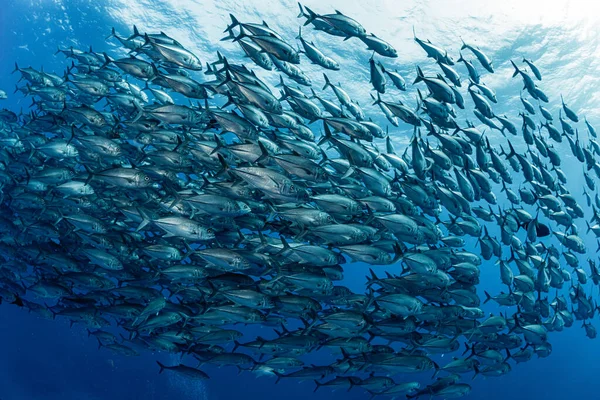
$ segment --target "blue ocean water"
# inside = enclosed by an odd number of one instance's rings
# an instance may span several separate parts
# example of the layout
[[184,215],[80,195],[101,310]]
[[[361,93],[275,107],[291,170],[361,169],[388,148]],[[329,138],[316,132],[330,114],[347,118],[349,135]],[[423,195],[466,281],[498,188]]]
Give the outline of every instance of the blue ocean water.
[[[570,107],[600,127],[600,113],[597,108],[600,90],[600,59],[596,55],[600,40],[597,10],[583,2],[559,2],[555,3],[505,1],[495,5],[474,1],[407,1],[400,5],[392,1],[373,3],[340,1],[306,1],[307,5],[325,13],[338,9],[362,22],[365,27],[391,43],[399,52],[399,58],[389,63],[412,80],[416,64],[430,70],[432,63],[412,40],[412,31],[450,50],[457,59],[461,37],[485,50],[494,60],[496,73],[485,77],[486,84],[497,91],[499,104],[495,106],[496,114],[508,114],[515,125],[519,123],[521,79],[511,79],[512,69],[508,59],[520,60],[524,56],[534,60],[544,75],[542,86],[552,101],[546,107],[556,116],[562,93]],[[361,399],[369,396],[358,390],[332,393],[324,388],[314,393],[314,382],[283,381],[275,385],[275,378],[239,373],[235,368],[205,369],[212,378],[204,383],[193,383],[167,373],[158,375],[157,359],[169,364],[177,362],[170,355],[146,353],[132,358],[115,355],[98,347],[82,326],[70,326],[66,320],[47,321],[9,305],[0,307],[0,399],[269,399]],[[241,54],[234,44],[219,41],[231,11],[243,21],[264,21],[290,39],[295,36],[298,25],[296,3],[291,1],[225,1],[214,2],[186,0],[157,1],[35,1],[17,0],[3,4],[0,13],[0,87],[10,95],[0,106],[16,110],[30,106],[11,94],[18,77],[11,74],[15,60],[22,66],[44,67],[45,71],[62,71],[66,63],[62,55],[52,55],[57,47],[92,48],[96,51],[117,52],[115,42],[105,40],[112,26],[125,35],[134,23],[142,30],[163,31],[179,40],[204,61],[213,60],[217,49],[234,59]],[[470,398],[505,399],[532,399],[594,398],[600,387],[597,380],[598,341],[589,340],[578,325],[562,332],[549,334],[554,353],[549,357],[514,366],[511,374],[498,378],[477,378],[469,383],[474,387]],[[336,82],[341,81],[351,96],[362,102],[367,113],[385,124],[377,108],[367,106],[369,89],[368,53],[358,41],[347,41],[308,31],[304,34],[340,61],[343,71],[331,75]],[[581,166],[563,145],[563,170],[569,174],[568,187],[583,205]],[[346,285],[360,291],[369,267],[360,264],[346,265]],[[482,265],[482,287],[492,294],[503,290],[492,262]],[[399,146],[407,144],[411,131],[396,130],[393,139]],[[594,238],[587,234],[584,238],[591,252],[584,257],[596,258]],[[408,103],[415,104],[412,90],[402,98]],[[320,76],[316,68],[308,68],[309,76]],[[462,76],[467,72],[459,65]]]

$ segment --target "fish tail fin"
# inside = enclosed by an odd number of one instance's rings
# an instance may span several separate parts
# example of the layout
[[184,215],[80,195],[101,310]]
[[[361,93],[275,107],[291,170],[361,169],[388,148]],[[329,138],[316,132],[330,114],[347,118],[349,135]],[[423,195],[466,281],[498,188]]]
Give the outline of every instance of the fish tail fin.
[[220,176],[227,172],[230,168],[226,161],[221,154],[217,154],[219,161],[221,164],[222,168],[216,175],[216,176]]
[[515,77],[521,72],[517,65],[512,61],[514,60],[510,60],[511,63],[515,70],[512,75],[512,77]]
[[229,15],[231,20],[231,24],[227,27],[226,31],[230,31],[235,27],[240,25],[239,21],[237,19],[234,15],[230,13]]
[[299,26],[298,31],[298,36],[297,34],[296,39],[300,39],[301,41],[302,37],[302,34],[301,29],[302,31],[302,26]]
[[325,85],[324,85],[322,90],[324,90],[329,87],[331,87],[333,86],[330,81],[327,75],[325,73],[323,74],[325,81]]
[[284,83],[283,77],[282,75],[278,75],[280,76],[280,80],[278,84],[275,85],[275,87],[284,87],[285,85],[285,81]]
[[100,68],[104,68],[108,66],[112,61],[106,52],[104,52],[102,53],[105,61]]
[[219,40],[221,41],[232,40],[236,41],[236,37],[233,32],[233,30],[229,30],[229,26],[228,29],[225,30],[228,34]]
[[[18,71],[20,70],[20,69],[17,62],[15,62],[15,67],[13,71],[10,73],[13,74]],[[60,50],[60,49],[57,52],[57,54]]]
[[273,373],[277,376],[277,380],[276,380],[275,384],[279,383],[279,382],[284,375],[279,372],[275,370],[273,370]]
[[319,146],[324,143],[330,141],[333,137],[330,129],[325,120],[323,122],[324,131],[324,135],[321,139],[318,144]]
[[88,174],[88,176],[85,182],[85,186],[89,185],[90,181],[93,179],[94,175],[94,174],[91,170],[87,165],[83,164],[85,169]]
[[465,350],[462,354],[463,356],[468,353],[468,352],[473,350],[473,348],[471,347],[469,347],[468,343],[465,342],[464,344],[465,346]]
[[439,374],[440,370],[440,366],[434,361],[432,361],[433,365],[435,370],[433,375],[432,378],[433,380]]
[[506,156],[507,159],[509,159],[516,155],[515,149],[514,148],[510,140],[508,140],[509,150],[509,152]]
[[136,101],[133,102],[133,103],[138,112],[135,116],[131,122],[134,123],[138,121],[143,115],[144,111],[143,107]]
[[206,62],[206,71],[203,73],[206,75],[214,75],[215,73],[212,66],[208,63],[210,62]]
[[[221,108],[222,109],[223,109],[231,105],[237,105],[237,104],[230,91],[227,91],[226,96],[227,96],[227,100]],[[205,108],[208,110],[208,107]]]
[[308,16],[304,11],[303,7],[300,2],[297,3],[299,8],[300,13],[297,16],[297,18],[305,17],[309,17]]
[[217,153],[217,152],[225,147],[225,145],[221,139],[217,134],[214,134],[213,136],[215,141],[217,144],[210,154],[213,155],[211,154]]
[[380,94],[381,93],[377,92],[377,96],[376,100],[371,94],[371,96],[374,100],[373,105],[378,105],[382,103],[381,96],[380,98]]
[[509,334],[515,331],[516,329],[521,328],[521,325],[517,317],[517,314],[514,314],[514,326],[509,330]]
[[467,49],[468,47],[466,43],[465,42],[461,36],[460,38],[462,43],[461,50]]
[[316,385],[315,390],[314,388],[313,393],[317,391],[322,385],[321,383],[320,383],[316,380],[314,380],[314,382]]
[[318,15],[309,8],[305,6],[304,5],[304,10],[308,13],[303,15],[307,18],[307,19],[304,24],[305,26],[314,21],[318,16]]
[[283,253],[288,251],[291,250],[291,247],[283,235],[280,235],[280,239],[283,246],[283,249],[278,253]]
[[104,39],[107,40],[113,37],[116,37],[116,31],[114,27],[112,27],[111,30],[111,34]]
[[137,210],[140,215],[142,218],[142,220],[136,229],[136,232],[138,232],[150,223],[151,221],[150,217],[145,213],[146,212],[139,208]]
[[156,66],[155,63],[151,63],[151,67],[153,72],[153,77],[149,80],[154,80],[155,78],[160,76],[160,72]]
[[226,76],[225,78],[217,87],[223,86],[233,81],[232,77],[228,69],[225,70]]
[[484,291],[484,293],[486,297],[485,301],[484,299],[484,304],[485,304],[491,300],[492,298],[490,294],[486,291]]
[[246,32],[242,26],[240,26],[240,31],[239,35],[234,37],[233,40],[235,42],[236,42],[248,36]]
[[376,275],[372,268],[369,268],[370,276],[366,276],[367,282],[367,284],[377,281],[379,279]]
[[389,134],[386,138],[386,152],[389,154],[395,154],[395,150],[392,142],[391,141]]
[[260,163],[265,160],[268,159],[269,155],[268,151],[264,145],[261,141],[258,141],[259,147],[261,151],[261,155],[256,161],[256,163]]
[[466,61],[463,57],[462,52],[459,51],[459,57],[457,61],[460,62],[460,61],[464,62]]
[[474,365],[474,369],[475,373],[472,378],[473,381],[478,374],[479,376],[480,371],[477,365]]
[[129,40],[139,37],[144,36],[142,35],[141,35],[136,25],[133,25],[133,34],[129,37],[126,39]]
[[348,169],[340,179],[344,180],[345,179],[346,179],[352,175],[354,174],[355,170],[351,165]]
[[393,247],[394,253],[394,257],[392,261],[392,263],[395,263],[401,259],[404,253],[399,241],[398,243],[398,241],[394,243]]
[[420,106],[423,101],[423,96],[420,90],[421,89],[417,89],[418,99],[417,109],[421,107]]
[[156,361],[158,365],[160,368],[159,374],[160,374],[164,371],[165,367],[166,366],[161,363],[162,362]]
[[587,233],[589,233],[591,229],[590,223],[586,220],[587,230],[586,234]]
[[417,66],[417,76],[414,81],[413,84],[415,84],[422,81],[424,76],[423,72],[420,67],[421,66]]

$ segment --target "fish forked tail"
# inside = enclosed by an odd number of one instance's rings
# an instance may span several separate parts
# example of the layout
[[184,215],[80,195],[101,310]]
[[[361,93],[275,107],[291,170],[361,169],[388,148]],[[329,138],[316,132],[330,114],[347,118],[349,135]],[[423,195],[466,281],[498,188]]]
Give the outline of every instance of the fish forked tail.
[[240,23],[233,14],[230,13],[231,23],[231,24],[227,26],[223,33],[228,33],[228,35],[220,39],[222,41],[226,40],[235,39],[235,34],[234,36],[233,30],[235,27],[240,26],[240,30],[242,27]]
[[377,93],[377,98],[375,98],[371,93],[371,96],[374,101],[372,104],[373,105],[378,105],[383,103],[382,99],[381,101],[380,93],[378,91]]
[[111,30],[111,34],[104,39],[107,40],[113,37],[119,38],[118,37],[118,35],[117,37],[116,31],[114,27],[112,27]]
[[141,34],[136,26],[137,25],[133,25],[133,34],[126,40],[130,40],[138,37],[145,36]]
[[329,142],[333,137],[332,133],[328,125],[327,124],[326,120],[323,120],[324,134],[324,135],[318,143],[319,146],[326,142]]
[[311,23],[317,18],[320,16],[314,12],[309,8],[305,6],[303,7],[299,2],[298,4],[300,9],[300,13],[297,18],[304,17],[307,19],[304,23],[304,27],[305,26]]
[[300,12],[297,16],[297,18],[305,17],[308,18],[309,16],[310,15],[306,14],[302,5],[299,1],[298,4],[298,5]]
[[140,208],[137,209],[138,212],[142,218],[142,220],[136,229],[136,232],[138,232],[148,225],[151,221],[152,222],[151,218],[147,215],[145,211],[144,211]]
[[417,76],[414,81],[413,84],[415,84],[419,82],[423,81],[424,75],[423,71],[421,70],[420,66],[417,66]]
[[161,374],[166,368],[166,366],[161,363],[162,362],[157,361],[156,362],[160,368],[159,374]]
[[239,21],[238,21],[234,15],[230,13],[229,15],[231,20],[231,24],[227,26],[228,27],[224,30],[224,34],[226,32],[231,32],[233,28],[240,25]]
[[521,71],[518,67],[514,62],[515,61],[511,60],[510,61],[515,70],[512,75],[512,77],[516,77]]
[[233,38],[233,42],[237,42],[246,37],[248,37],[248,35],[242,26],[240,26],[240,32],[238,36],[234,36]]
[[324,90],[329,87],[333,87],[333,85],[328,77],[324,72],[323,74],[325,81],[325,85],[324,85],[322,90]]

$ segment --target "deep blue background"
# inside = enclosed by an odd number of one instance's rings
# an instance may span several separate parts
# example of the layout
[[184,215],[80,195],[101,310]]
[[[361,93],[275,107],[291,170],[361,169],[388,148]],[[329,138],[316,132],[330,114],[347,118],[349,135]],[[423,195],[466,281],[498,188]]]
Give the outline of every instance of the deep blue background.
[[[359,399],[369,397],[358,390],[333,393],[323,389],[313,394],[314,382],[283,381],[275,386],[273,378],[257,377],[248,373],[238,375],[235,368],[206,369],[211,379],[205,383],[189,382],[166,373],[158,375],[157,358],[169,364],[176,362],[167,355],[146,353],[134,358],[121,357],[102,349],[98,351],[96,341],[89,337],[82,326],[70,327],[65,320],[46,321],[8,304],[0,306],[0,400],[57,399],[65,400],[102,399],[237,399],[308,399]],[[95,50],[112,50],[114,46],[103,41],[113,25],[121,32],[129,32],[122,19],[116,17],[119,13],[119,2],[108,1],[101,7],[94,2],[81,1],[73,2],[22,1],[10,2],[0,0],[0,88],[11,94],[18,75],[10,75],[15,61],[24,66],[45,67],[46,71],[62,71],[65,63],[62,56],[52,56],[57,45],[85,47],[92,45]],[[598,360],[600,351],[597,341],[589,341],[577,322],[574,328],[550,336],[554,351],[550,358],[513,366],[512,374],[496,379],[479,377],[474,380],[472,398],[503,399],[538,399],[597,398],[600,391]],[[222,5],[209,8],[219,12],[194,15],[195,21],[205,21],[211,26],[224,27],[228,10]],[[493,293],[500,290],[497,269],[492,264],[483,266],[482,280],[486,288]],[[165,29],[171,17],[160,20],[155,14],[145,12],[139,15],[140,25],[149,30]],[[368,268],[355,264],[347,274],[349,284],[359,288]],[[183,44],[196,40],[197,47],[203,51],[211,48],[210,44],[197,41],[204,35],[201,28],[183,39]],[[175,35],[184,29],[192,11],[183,8],[183,20],[173,19]],[[538,44],[560,36],[558,31],[540,28]],[[11,97],[0,105],[17,110],[28,105]],[[536,34],[535,26],[524,33],[516,36],[522,46]],[[295,18],[295,3],[289,2],[282,10],[288,9],[284,18]],[[587,95],[572,99],[583,108],[594,93]],[[519,84],[508,79],[514,105]],[[558,58],[550,71],[560,83],[558,70],[562,67]],[[511,58],[511,46],[504,44],[498,51]],[[140,12],[154,3],[147,2],[135,9]],[[129,10],[129,22],[139,17],[134,11]],[[435,20],[428,28],[429,35],[435,34]],[[262,20],[260,16],[248,16],[246,8],[245,19]],[[265,12],[274,13],[274,9],[265,2]],[[553,49],[551,54],[560,56],[565,50]],[[426,9],[420,13],[427,13],[427,3],[415,2]],[[497,85],[499,96],[507,88]],[[170,8],[164,10],[166,16],[175,12]],[[567,65],[571,74],[580,73]],[[159,21],[161,26],[153,26],[153,21]],[[538,47],[534,50],[539,55],[542,50]],[[582,46],[598,39],[589,39]],[[569,91],[573,87],[563,82]],[[447,40],[440,34],[438,40]]]

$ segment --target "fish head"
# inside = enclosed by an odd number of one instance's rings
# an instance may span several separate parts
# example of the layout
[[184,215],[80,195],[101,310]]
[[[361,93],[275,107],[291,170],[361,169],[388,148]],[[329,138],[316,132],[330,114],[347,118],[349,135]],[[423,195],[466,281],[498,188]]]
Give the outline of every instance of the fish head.
[[267,106],[270,109],[275,113],[278,114],[282,114],[283,112],[283,108],[281,103],[275,99],[276,100],[272,100],[268,99],[270,100],[266,100]]
[[296,64],[300,63],[300,57],[299,53],[292,50],[291,49],[288,55],[290,62]]
[[394,58],[398,56],[397,50],[391,46],[387,45],[385,45],[384,50],[385,53],[390,57]]
[[192,70],[196,70],[197,71],[202,70],[202,64],[198,57],[194,56],[191,56],[184,60],[186,67]]

